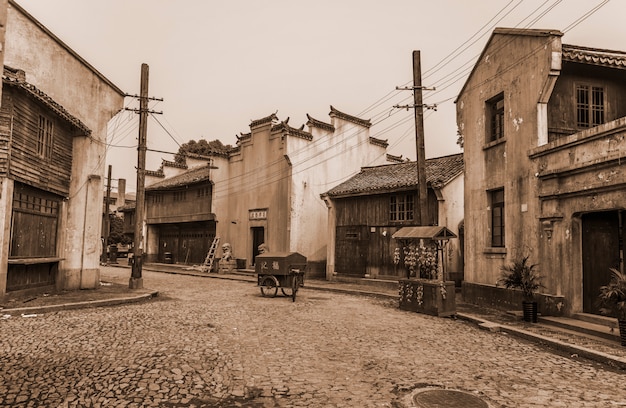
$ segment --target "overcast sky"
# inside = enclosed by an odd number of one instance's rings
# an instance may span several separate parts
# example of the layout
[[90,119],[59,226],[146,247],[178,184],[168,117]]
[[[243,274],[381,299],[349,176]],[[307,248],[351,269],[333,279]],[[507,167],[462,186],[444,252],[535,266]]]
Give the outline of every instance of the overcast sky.
[[[157,170],[162,159],[172,160],[172,155],[163,152],[176,152],[179,145],[193,139],[220,140],[226,144],[236,144],[235,135],[248,132],[250,122],[276,112],[280,120],[290,117],[289,125],[298,127],[305,123],[307,113],[317,119],[329,122],[330,105],[346,113],[372,120],[371,136],[389,140],[389,153],[415,159],[413,111],[394,109],[392,105],[413,103],[411,91],[395,91],[395,86],[409,86],[412,81],[412,51],[420,50],[424,86],[436,87],[436,91],[424,91],[424,103],[437,105],[439,109],[425,111],[425,150],[428,158],[461,152],[456,143],[455,98],[495,27],[542,28],[564,30],[563,43],[626,51],[625,0],[323,0],[308,1],[286,0],[105,0],[17,0],[19,4],[121,89],[130,94],[139,94],[141,63],[148,63],[150,70],[149,94],[165,101],[151,103],[150,108],[164,113],[149,120],[148,148],[162,152],[147,152],[147,169]],[[111,121],[107,163],[112,165],[113,178],[127,178],[128,190],[135,190],[136,179],[138,119],[136,114],[124,111]],[[128,107],[139,106],[132,98],[126,98]]]

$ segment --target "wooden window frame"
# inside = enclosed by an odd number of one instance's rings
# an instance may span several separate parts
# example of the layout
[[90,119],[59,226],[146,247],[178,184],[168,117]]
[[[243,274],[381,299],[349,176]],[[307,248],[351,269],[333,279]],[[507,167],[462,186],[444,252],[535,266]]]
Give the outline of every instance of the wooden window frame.
[[486,102],[486,109],[488,122],[487,133],[487,143],[489,143],[504,140],[505,136],[504,125],[504,93],[500,93]]
[[491,247],[497,248],[501,248],[505,247],[505,204],[504,195],[505,193],[504,188],[489,190],[490,209],[491,208],[490,214],[491,234],[490,240],[491,244]]
[[390,196],[389,205],[389,220],[393,222],[399,222],[412,221],[414,220],[415,206],[415,202],[414,198],[412,194],[398,194]]
[[187,197],[186,196],[186,191],[177,191],[173,193],[173,201],[176,202],[181,202],[186,201]]
[[45,116],[40,114],[39,117],[38,135],[37,144],[37,150],[38,156],[44,159],[51,159],[52,155],[54,126],[52,120]]
[[585,129],[597,126],[605,123],[606,113],[606,91],[605,87],[586,83],[575,83],[576,114],[576,126],[580,129]]

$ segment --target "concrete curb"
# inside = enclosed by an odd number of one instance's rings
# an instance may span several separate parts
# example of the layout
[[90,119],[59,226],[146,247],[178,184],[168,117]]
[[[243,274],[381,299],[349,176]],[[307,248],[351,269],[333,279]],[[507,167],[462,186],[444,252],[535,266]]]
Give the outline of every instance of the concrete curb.
[[76,302],[56,305],[27,307],[4,309],[0,310],[0,314],[13,316],[16,315],[42,314],[60,311],[108,306],[138,302],[158,296],[158,291],[151,291],[151,292],[140,295],[101,300]]
[[499,331],[525,339],[569,354],[573,356],[581,357],[607,365],[626,371],[626,359],[583,347],[571,344],[514,327],[491,322],[469,314],[463,313],[456,313],[457,318],[479,325],[484,325],[491,331],[497,332]]

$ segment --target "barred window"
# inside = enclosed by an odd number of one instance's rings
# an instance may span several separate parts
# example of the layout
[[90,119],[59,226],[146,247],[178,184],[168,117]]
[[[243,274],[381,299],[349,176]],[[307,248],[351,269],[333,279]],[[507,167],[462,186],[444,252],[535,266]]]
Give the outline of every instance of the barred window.
[[505,247],[505,229],[504,206],[504,189],[490,191],[491,211],[491,247]]
[[174,202],[186,201],[186,191],[180,191],[178,192],[174,192]]
[[604,88],[586,85],[576,85],[576,92],[577,122],[577,127],[582,128],[590,128],[604,123],[605,119]]
[[59,211],[59,200],[48,199],[20,192],[14,194],[13,207],[16,210],[24,210],[33,213],[37,213],[52,216],[57,216]]
[[52,155],[53,139],[53,124],[51,120],[40,114],[39,119],[38,135],[37,144],[37,152],[40,157],[46,159],[50,159]]
[[487,113],[489,120],[489,128],[487,134],[487,142],[495,141],[504,138],[504,94],[501,94],[487,102]]
[[408,194],[406,195],[395,195],[390,197],[390,221],[412,221],[414,218],[414,200],[413,195]]

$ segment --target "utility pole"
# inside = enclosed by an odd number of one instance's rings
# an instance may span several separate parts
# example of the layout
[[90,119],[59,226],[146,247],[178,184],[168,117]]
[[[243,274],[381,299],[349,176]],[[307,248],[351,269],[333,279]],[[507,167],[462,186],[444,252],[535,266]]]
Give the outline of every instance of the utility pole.
[[106,192],[105,209],[105,216],[103,222],[104,223],[103,230],[104,235],[103,250],[103,254],[100,255],[104,263],[108,263],[107,249],[108,245],[108,239],[110,235],[110,219],[109,208],[111,189],[111,183],[112,167],[110,164],[108,167],[107,188]]
[[138,155],[135,216],[133,259],[131,277],[129,283],[130,289],[139,289],[143,288],[142,268],[143,238],[143,226],[145,195],[145,170],[147,143],[147,131],[148,97],[149,71],[148,65],[144,63],[141,67],[140,90],[139,126],[138,147]]
[[139,289],[143,288],[142,268],[143,242],[143,228],[145,201],[145,169],[147,145],[147,121],[149,113],[161,113],[148,110],[148,100],[155,100],[161,101],[164,99],[150,98],[148,95],[149,73],[149,66],[143,62],[141,67],[140,90],[140,95],[125,95],[139,98],[140,106],[138,110],[126,108],[139,114],[138,158],[137,171],[136,203],[135,214],[133,259],[131,275],[129,282],[129,289]]
[[420,210],[419,225],[427,225],[429,220],[428,213],[428,203],[425,158],[424,128],[423,119],[423,108],[422,87],[420,51],[414,49],[413,54],[413,68],[414,100],[415,134],[417,158],[418,196],[418,203]]
[[407,110],[412,107],[414,111],[415,132],[417,172],[418,189],[417,190],[417,204],[419,207],[419,211],[415,211],[416,221],[417,225],[425,225],[429,222],[428,199],[425,162],[425,149],[424,136],[423,113],[424,108],[436,110],[436,105],[427,105],[423,104],[422,90],[435,90],[435,88],[426,88],[422,86],[420,50],[413,50],[413,88],[406,88],[396,87],[397,90],[412,90],[414,95],[414,102],[413,106],[407,105],[400,106],[395,104],[394,108],[406,108]]

